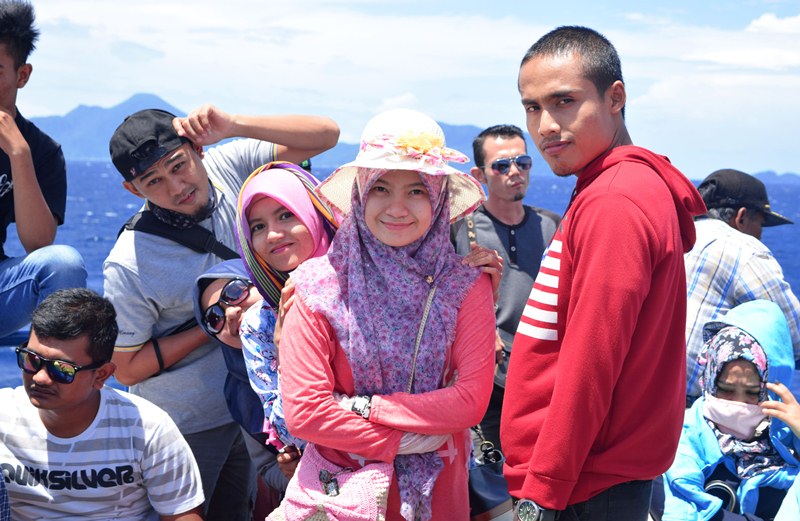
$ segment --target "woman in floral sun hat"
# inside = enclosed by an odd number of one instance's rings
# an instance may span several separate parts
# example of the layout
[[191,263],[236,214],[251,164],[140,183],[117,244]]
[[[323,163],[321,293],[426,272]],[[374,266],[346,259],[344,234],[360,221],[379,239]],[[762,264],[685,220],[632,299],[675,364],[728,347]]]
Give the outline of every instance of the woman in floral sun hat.
[[480,420],[491,392],[494,351],[494,323],[492,289],[489,277],[463,263],[449,241],[449,223],[474,209],[483,199],[482,189],[472,178],[448,165],[448,161],[465,162],[467,157],[446,147],[442,130],[432,119],[415,111],[395,110],[374,116],[365,129],[358,158],[338,169],[317,189],[322,199],[345,217],[327,255],[306,261],[294,273],[297,300],[286,316],[280,354],[281,382],[287,424],[291,433],[310,442],[279,511],[271,519],[307,519],[322,512],[337,519],[468,519],[467,465],[471,444],[468,428]]

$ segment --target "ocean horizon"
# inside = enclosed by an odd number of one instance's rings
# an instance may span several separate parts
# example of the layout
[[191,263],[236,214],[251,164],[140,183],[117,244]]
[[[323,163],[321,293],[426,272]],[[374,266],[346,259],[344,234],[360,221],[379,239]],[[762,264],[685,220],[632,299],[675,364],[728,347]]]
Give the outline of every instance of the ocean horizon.
[[[143,201],[124,190],[121,184],[122,178],[110,162],[67,161],[68,191],[65,223],[59,227],[55,243],[72,245],[82,254],[88,272],[87,287],[103,294],[102,264],[114,243],[121,227],[141,206]],[[800,287],[800,225],[787,225],[764,229],[762,241],[771,249],[784,271],[785,277],[795,291]],[[561,178],[554,175],[548,176],[535,175],[531,177],[531,183],[524,200],[526,204],[545,208],[560,214],[564,213],[575,183],[575,177]],[[792,183],[768,182],[767,188],[772,208],[796,222],[800,222],[800,208],[796,203],[800,198],[800,185]],[[12,346],[0,346],[0,387],[17,386],[21,381],[20,371],[17,367]],[[14,225],[9,226],[5,249],[8,256],[22,255],[24,251],[19,243]],[[327,177],[333,169],[314,169],[315,175],[321,178]]]

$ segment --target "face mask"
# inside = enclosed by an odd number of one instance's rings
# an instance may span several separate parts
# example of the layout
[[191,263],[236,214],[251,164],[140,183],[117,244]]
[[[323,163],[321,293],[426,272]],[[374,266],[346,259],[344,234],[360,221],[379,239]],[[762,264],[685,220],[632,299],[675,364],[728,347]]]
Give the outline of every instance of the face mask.
[[717,398],[709,394],[705,394],[703,413],[704,417],[715,423],[721,432],[730,434],[741,440],[750,440],[754,435],[756,429],[766,416],[762,411],[761,405],[755,404],[749,404]]

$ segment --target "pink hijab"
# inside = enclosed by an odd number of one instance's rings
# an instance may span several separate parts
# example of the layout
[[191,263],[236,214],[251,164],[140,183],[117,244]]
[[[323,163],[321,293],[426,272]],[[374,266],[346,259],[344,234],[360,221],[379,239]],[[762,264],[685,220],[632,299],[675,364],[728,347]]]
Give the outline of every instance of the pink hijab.
[[275,161],[262,166],[250,175],[241,188],[238,204],[237,221],[237,232],[241,254],[252,280],[264,298],[277,308],[280,298],[280,291],[288,277],[288,273],[280,272],[269,266],[257,252],[253,249],[250,228],[247,222],[247,213],[254,204],[267,197],[274,199],[295,215],[308,228],[315,246],[311,257],[318,257],[326,253],[330,245],[332,237],[338,225],[327,205],[321,202],[313,188],[319,183],[313,176],[292,163]]

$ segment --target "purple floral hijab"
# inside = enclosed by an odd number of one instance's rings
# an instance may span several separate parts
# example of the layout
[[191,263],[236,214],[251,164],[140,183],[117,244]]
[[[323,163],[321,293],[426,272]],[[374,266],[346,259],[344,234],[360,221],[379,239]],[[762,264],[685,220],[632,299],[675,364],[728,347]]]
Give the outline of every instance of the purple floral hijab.
[[759,402],[767,400],[767,391],[765,382],[768,381],[768,367],[766,354],[760,344],[747,332],[735,326],[728,326],[719,330],[702,348],[697,359],[698,364],[703,370],[700,380],[700,385],[706,393],[716,396],[717,390],[717,380],[726,363],[740,358],[754,364],[761,379],[761,388],[759,396]]
[[[387,170],[360,169],[352,193],[352,210],[342,224],[327,255],[307,261],[293,273],[297,292],[312,311],[322,313],[332,326],[353,371],[355,391],[358,395],[389,394],[406,391],[409,382],[415,343],[429,291],[435,286],[436,290],[418,352],[412,394],[432,391],[441,387],[448,350],[455,338],[457,313],[463,300],[479,276],[479,270],[462,265],[450,242],[447,176],[419,175],[429,192],[433,211],[431,226],[425,235],[405,247],[389,247],[375,238],[365,223],[362,197]],[[402,502],[401,513],[406,519],[430,519],[433,486],[443,466],[440,456],[434,453],[397,456],[394,463]]]
[[[755,338],[745,331],[735,326],[728,326],[721,329],[710,339],[706,342],[698,355],[698,364],[704,369],[699,383],[705,392],[713,396],[717,395],[717,380],[725,365],[729,362],[740,359],[753,363],[761,379],[761,389],[759,395],[759,402],[768,399],[766,384],[768,380],[768,363],[765,351]],[[771,443],[768,435],[757,437],[752,440],[742,440],[730,434],[721,432],[713,422],[707,420],[710,427],[716,435],[721,451],[734,459],[738,476],[743,479],[767,471],[781,468],[786,463]]]

